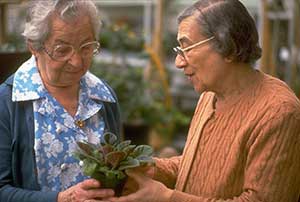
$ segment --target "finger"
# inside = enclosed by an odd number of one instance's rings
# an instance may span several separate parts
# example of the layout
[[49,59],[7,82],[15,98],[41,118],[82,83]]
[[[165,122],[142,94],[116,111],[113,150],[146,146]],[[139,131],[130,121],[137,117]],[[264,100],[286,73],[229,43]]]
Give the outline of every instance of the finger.
[[81,188],[86,190],[96,188],[100,188],[101,185],[100,182],[94,179],[87,179],[80,183],[80,186]]
[[135,194],[131,194],[131,195],[119,197],[120,198],[114,197],[107,199],[111,202],[134,202],[136,201],[136,197]]
[[150,164],[145,164],[147,165],[141,165],[137,167],[131,168],[129,169],[135,172],[139,172],[143,173],[147,172],[152,169],[154,168],[154,166]]
[[126,170],[126,174],[130,177],[132,178],[140,185],[145,184],[143,183],[149,179],[149,178],[143,175],[139,172],[134,172],[130,170]]
[[138,194],[139,196],[139,192],[135,192],[135,193],[125,196],[123,196],[117,199],[116,202],[134,202],[139,201],[136,199],[139,199]]
[[118,200],[120,199],[117,197],[112,197],[107,199],[111,202],[120,202]]
[[89,199],[100,198],[108,198],[114,196],[114,191],[111,189],[91,189],[87,191],[87,196]]

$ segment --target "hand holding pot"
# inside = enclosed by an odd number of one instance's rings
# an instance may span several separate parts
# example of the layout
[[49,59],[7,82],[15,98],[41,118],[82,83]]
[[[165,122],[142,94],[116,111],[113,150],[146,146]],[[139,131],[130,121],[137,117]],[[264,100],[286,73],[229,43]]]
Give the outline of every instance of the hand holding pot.
[[66,190],[59,193],[58,196],[58,202],[86,202],[90,201],[97,202],[105,202],[105,199],[114,195],[114,191],[110,189],[101,189],[101,183],[96,180],[92,179],[88,179],[73,186]]

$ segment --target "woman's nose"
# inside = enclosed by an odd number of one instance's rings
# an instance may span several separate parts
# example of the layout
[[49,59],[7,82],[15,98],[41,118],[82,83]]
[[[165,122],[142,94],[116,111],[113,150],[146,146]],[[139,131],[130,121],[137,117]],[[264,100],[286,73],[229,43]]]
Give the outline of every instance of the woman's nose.
[[182,56],[178,54],[175,59],[175,66],[178,68],[184,68],[187,64],[187,63],[186,59]]
[[81,54],[76,51],[74,51],[74,52],[70,59],[69,58],[69,63],[76,67],[81,67],[83,63],[83,59],[81,55]]

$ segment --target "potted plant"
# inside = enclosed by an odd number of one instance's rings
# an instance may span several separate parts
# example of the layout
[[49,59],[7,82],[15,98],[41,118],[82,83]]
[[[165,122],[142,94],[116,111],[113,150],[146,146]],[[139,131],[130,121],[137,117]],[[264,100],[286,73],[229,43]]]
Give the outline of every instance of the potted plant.
[[95,145],[87,142],[77,142],[78,148],[74,155],[79,160],[83,170],[84,174],[100,181],[103,188],[111,188],[115,190],[116,195],[120,195],[124,184],[126,180],[127,176],[124,170],[147,164],[153,164],[154,162],[151,156],[153,152],[153,148],[148,145],[132,145],[130,140],[119,142],[115,134],[108,132],[104,134],[99,145]]

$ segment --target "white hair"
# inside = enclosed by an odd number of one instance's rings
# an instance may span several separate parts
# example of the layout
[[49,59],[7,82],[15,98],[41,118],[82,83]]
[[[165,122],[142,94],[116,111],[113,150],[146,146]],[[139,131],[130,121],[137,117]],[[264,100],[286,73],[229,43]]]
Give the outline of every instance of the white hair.
[[93,29],[95,39],[98,40],[101,26],[101,22],[97,8],[92,0],[34,0],[30,2],[32,3],[28,13],[27,20],[25,24],[25,28],[23,34],[26,40],[31,42],[32,48],[39,51],[42,47],[44,42],[50,34],[51,30],[51,16],[55,15],[59,16],[62,20],[66,21],[70,21],[83,14],[88,15],[91,21]]

